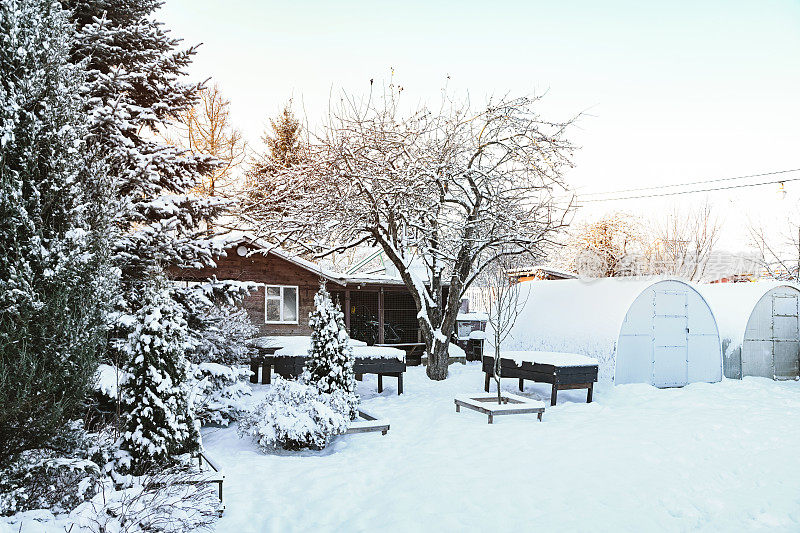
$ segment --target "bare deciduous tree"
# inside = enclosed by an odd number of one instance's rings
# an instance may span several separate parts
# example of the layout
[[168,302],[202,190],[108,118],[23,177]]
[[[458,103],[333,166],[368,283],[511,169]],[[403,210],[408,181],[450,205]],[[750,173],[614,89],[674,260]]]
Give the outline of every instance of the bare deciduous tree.
[[766,275],[774,279],[793,281],[800,281],[800,223],[796,217],[790,217],[777,228],[772,230],[767,229],[764,225],[751,222],[749,226],[750,243],[757,253],[756,260],[757,264],[762,267]]
[[193,153],[210,155],[221,163],[206,175],[199,192],[211,196],[227,196],[233,193],[232,189],[237,178],[236,170],[246,159],[247,145],[239,131],[232,126],[230,119],[230,101],[224,98],[217,84],[200,90],[198,103],[193,107],[180,114],[172,129],[163,136],[171,143],[183,147]]
[[566,268],[583,276],[594,277],[614,277],[634,275],[640,273],[640,264],[647,246],[640,222],[630,214],[617,212],[606,216],[595,222],[584,224],[572,236],[564,249],[562,262]]
[[543,120],[534,109],[538,98],[500,99],[477,111],[446,99],[439,111],[422,108],[406,116],[399,111],[396,94],[392,88],[383,98],[360,101],[345,96],[315,143],[308,147],[308,160],[282,171],[284,178],[270,197],[245,205],[245,212],[260,222],[262,237],[321,256],[365,244],[379,245],[398,270],[416,305],[421,334],[429,354],[428,376],[436,380],[447,377],[448,347],[463,292],[494,260],[507,254],[526,254],[538,258],[556,231],[562,227],[569,202],[558,200],[563,189],[562,170],[569,165],[573,147],[564,136],[570,122],[556,123]]
[[665,275],[673,275],[694,281],[702,279],[716,243],[720,226],[718,219],[713,215],[711,205],[707,202],[698,208],[685,210],[678,207],[660,224],[654,224],[651,237],[649,264],[650,273]]

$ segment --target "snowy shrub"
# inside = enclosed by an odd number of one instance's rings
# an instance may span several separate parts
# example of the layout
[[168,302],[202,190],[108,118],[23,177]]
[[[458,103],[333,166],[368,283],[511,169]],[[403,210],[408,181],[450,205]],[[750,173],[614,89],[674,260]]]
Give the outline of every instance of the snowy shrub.
[[163,532],[168,533],[189,532],[209,528],[217,518],[218,502],[215,485],[207,483],[196,483],[197,472],[182,466],[156,475],[133,477],[122,488],[107,478],[99,484],[93,497],[80,505],[71,512],[69,518],[76,531],[98,533],[116,532],[137,533]]
[[323,284],[315,296],[315,309],[310,315],[309,324],[312,330],[308,361],[300,381],[316,386],[321,393],[332,393],[339,390],[344,396],[348,404],[347,414],[350,420],[356,419],[358,412],[359,398],[356,393],[356,382],[354,372],[354,358],[342,311],[332,302],[329,294]]
[[276,378],[264,401],[240,420],[238,429],[240,437],[251,436],[264,451],[269,451],[277,447],[289,450],[298,450],[306,448],[323,449],[335,435],[345,433],[349,425],[350,402],[348,397],[341,389],[329,394],[320,392],[315,386],[299,382]]
[[0,469],[0,516],[29,510],[46,509],[55,513],[67,512],[94,495],[96,482],[101,478],[101,465],[108,461],[111,440],[107,434],[85,434],[82,421],[72,421],[51,443],[52,448],[29,450],[21,454],[16,460]]
[[258,328],[252,323],[246,310],[237,305],[253,288],[250,284],[241,282],[212,280],[208,282],[184,288],[174,288],[173,296],[183,309],[183,313],[187,321],[187,343],[186,356],[192,363],[211,362],[227,365],[241,364],[249,360],[254,351],[247,342],[258,334]]
[[237,420],[246,407],[243,401],[253,393],[246,382],[250,374],[250,369],[236,366],[231,367],[215,363],[200,363],[193,366],[192,374],[195,380],[193,406],[196,418],[202,425],[213,424],[227,426],[231,422]]
[[68,511],[93,495],[92,488],[99,473],[99,467],[91,461],[83,459],[59,457],[45,450],[31,450],[23,453],[20,458],[2,471],[0,483],[0,514],[6,515],[28,510],[47,509],[55,513]]

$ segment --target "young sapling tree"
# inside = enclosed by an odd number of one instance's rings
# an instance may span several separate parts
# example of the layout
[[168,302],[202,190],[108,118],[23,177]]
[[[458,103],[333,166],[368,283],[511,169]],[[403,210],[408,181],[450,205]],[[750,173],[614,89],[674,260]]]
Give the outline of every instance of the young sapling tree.
[[501,346],[514,326],[528,298],[520,298],[520,285],[517,279],[509,274],[513,267],[514,260],[513,255],[501,255],[485,274],[486,287],[490,293],[489,298],[488,322],[491,330],[491,338],[494,349],[494,360],[493,377],[496,383],[498,404],[502,404],[502,397],[500,385],[501,371]]

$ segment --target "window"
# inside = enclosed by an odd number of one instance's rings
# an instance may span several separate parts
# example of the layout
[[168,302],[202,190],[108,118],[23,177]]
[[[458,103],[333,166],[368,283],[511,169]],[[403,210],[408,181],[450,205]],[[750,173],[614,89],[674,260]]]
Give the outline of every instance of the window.
[[294,286],[273,286],[269,285],[265,287],[266,292],[265,297],[265,323],[291,323],[296,324],[298,321],[298,287]]

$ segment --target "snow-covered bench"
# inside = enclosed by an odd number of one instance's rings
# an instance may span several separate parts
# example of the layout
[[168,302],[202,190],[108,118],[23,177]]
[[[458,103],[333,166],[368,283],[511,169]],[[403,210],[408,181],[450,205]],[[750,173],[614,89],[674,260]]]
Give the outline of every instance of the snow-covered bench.
[[[251,343],[263,352],[274,352],[261,354],[250,361],[253,374],[250,381],[257,384],[259,367],[262,373],[261,382],[265,384],[270,383],[272,370],[283,377],[288,378],[295,377],[301,373],[307,359],[310,342],[310,336],[273,336],[256,339]],[[354,371],[358,380],[365,374],[376,374],[378,378],[378,393],[383,392],[383,376],[397,377],[398,382],[398,395],[403,393],[403,374],[406,370],[405,351],[385,346],[367,346],[364,342],[351,339],[350,343],[355,357]]]
[[[593,384],[597,381],[598,373],[598,363],[595,359],[578,354],[554,352],[530,351],[500,351],[501,364],[500,373],[500,378],[518,378],[520,391],[524,390],[524,380],[547,383],[552,384],[551,401],[551,406],[556,405],[558,390],[573,389],[587,389],[587,403],[592,402]],[[483,355],[483,370],[485,374],[485,391],[489,392],[491,379],[494,375],[494,367],[495,363],[493,355]]]

